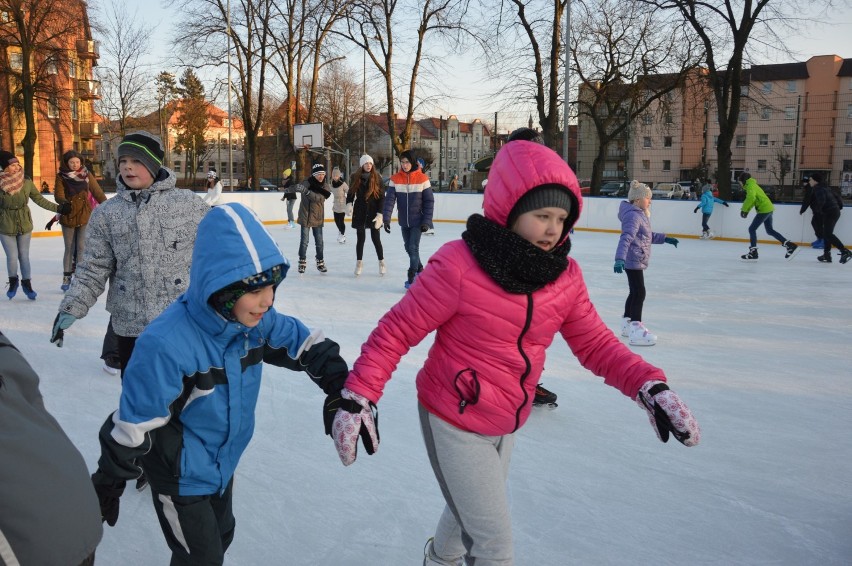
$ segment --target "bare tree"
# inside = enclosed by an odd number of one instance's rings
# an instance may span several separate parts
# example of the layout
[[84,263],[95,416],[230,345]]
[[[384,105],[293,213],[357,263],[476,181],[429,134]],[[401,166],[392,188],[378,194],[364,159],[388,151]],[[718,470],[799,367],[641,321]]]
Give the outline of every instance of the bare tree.
[[[231,14],[227,12],[228,6],[224,0],[173,0],[170,5],[177,5],[185,23],[174,42],[182,56],[183,65],[196,68],[207,67],[219,67],[231,65],[239,115],[245,132],[245,148],[246,174],[257,185],[259,177],[257,173],[257,141],[264,123],[271,56],[275,49],[271,35],[273,30],[272,19],[277,12],[274,0],[236,0],[231,3]],[[228,52],[228,38],[232,52]]]
[[699,50],[692,49],[695,44],[683,23],[675,26],[656,17],[653,11],[638,3],[616,0],[581,3],[577,20],[579,28],[584,30],[582,35],[575,35],[571,44],[573,71],[581,81],[580,94],[577,101],[578,115],[590,119],[596,133],[597,151],[592,168],[591,187],[596,191],[600,186],[608,148],[614,141],[625,138],[631,126],[641,115],[658,110],[665,114],[672,90],[687,87],[686,77],[697,67]]
[[[130,13],[124,0],[112,0],[104,6],[103,20],[98,26],[101,31],[103,59],[95,71],[102,84],[102,98],[96,104],[97,112],[106,119],[107,136],[112,137],[125,135],[131,126],[128,122],[132,117],[138,117],[151,107],[149,67],[141,62],[150,50],[150,43],[153,31],[153,26],[146,25],[140,16],[138,9]],[[112,123],[117,124],[117,131],[111,131]]]
[[[468,9],[468,0],[421,0],[402,4],[395,0],[354,0],[349,7],[344,29],[338,32],[365,52],[384,80],[388,128],[396,155],[409,147],[417,102],[417,84],[422,65],[426,56],[425,51],[427,37],[454,43],[463,28],[462,24]],[[404,124],[400,132],[396,118],[398,106],[405,109]],[[395,84],[397,79],[407,87],[405,98],[398,97]],[[410,58],[403,63],[395,59],[397,47]],[[414,17],[417,13],[416,28],[410,31],[407,25]]]
[[52,107],[53,112],[60,113],[59,101],[68,99],[67,92],[63,92],[57,77],[61,71],[68,77],[68,45],[74,45],[81,22],[87,19],[84,4],[65,0],[0,0],[0,10],[8,20],[0,24],[0,43],[6,52],[0,59],[0,75],[6,77],[9,87],[9,105],[5,111],[10,113],[10,124],[12,120],[11,110],[22,112],[25,132],[22,140],[25,176],[33,177],[35,148],[37,141],[36,116],[40,111],[49,114],[46,107]]
[[[805,5],[779,0],[735,0],[637,0],[660,10],[672,11],[689,24],[704,46],[704,60],[718,113],[719,135],[716,149],[718,162],[718,185],[721,198],[731,198],[731,147],[740,117],[743,95],[742,89],[743,69],[747,62],[747,49],[752,43],[764,49],[770,41],[783,47],[783,39],[778,33],[791,18],[785,11],[808,9]],[[761,39],[753,41],[751,33],[757,29],[761,31]]]
[[359,75],[358,80],[353,80],[352,72],[340,61],[335,61],[326,67],[325,72],[316,87],[314,116],[323,123],[326,140],[331,145],[340,148],[357,147],[361,140],[361,126],[363,102],[361,79]]

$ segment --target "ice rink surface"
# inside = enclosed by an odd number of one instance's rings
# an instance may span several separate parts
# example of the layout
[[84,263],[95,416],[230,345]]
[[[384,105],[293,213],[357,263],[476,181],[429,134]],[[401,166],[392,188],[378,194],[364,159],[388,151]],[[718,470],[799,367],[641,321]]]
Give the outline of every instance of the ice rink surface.
[[[689,450],[673,440],[662,445],[636,404],[580,366],[559,336],[550,347],[542,382],[559,396],[557,410],[536,409],[517,439],[509,481],[517,565],[849,565],[852,558],[852,264],[818,265],[816,250],[804,249],[789,263],[778,245],[760,245],[760,261],[751,265],[738,260],[748,247],[742,243],[682,239],[679,247],[655,245],[646,278],[645,325],[660,337],[656,346],[635,349],[666,372],[670,384],[693,410],[702,428],[702,444]],[[324,395],[305,375],[266,365],[255,434],[236,473],[234,502],[238,529],[225,563],[232,566],[287,565],[418,565],[444,505],[427,460],[417,420],[414,378],[429,348],[431,336],[405,356],[379,404],[381,443],[379,451],[344,469],[323,429],[321,411]],[[39,299],[30,302],[20,293],[0,309],[0,327],[40,374],[46,404],[94,470],[99,456],[98,429],[119,401],[120,381],[101,370],[101,342],[108,320],[103,295],[88,316],[71,326],[61,350],[47,341],[60,299],[62,238],[32,240],[33,284]],[[276,298],[276,309],[297,317],[341,344],[343,356],[351,363],[379,318],[402,296],[407,263],[398,226],[382,236],[389,272],[381,278],[371,242],[366,242],[364,274],[355,279],[354,231],[345,245],[336,243],[337,229],[325,225],[326,276],[316,270],[311,242],[306,275],[295,272],[299,234],[276,225],[268,227],[293,265]],[[107,528],[97,552],[97,564],[154,566],[168,563],[169,553],[156,520],[148,490],[139,494],[130,487],[122,499],[118,526]],[[618,329],[628,282],[611,268],[618,234],[575,232],[571,256],[581,264],[596,309],[612,329]],[[436,234],[421,241],[423,262],[443,243],[461,236],[463,224],[437,223]]]

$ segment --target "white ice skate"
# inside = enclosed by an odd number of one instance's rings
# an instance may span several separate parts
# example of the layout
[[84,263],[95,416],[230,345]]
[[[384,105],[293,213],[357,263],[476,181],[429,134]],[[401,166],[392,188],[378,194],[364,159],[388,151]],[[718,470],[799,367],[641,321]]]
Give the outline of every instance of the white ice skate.
[[337,242],[340,244],[345,244],[346,242],[346,238],[344,234],[340,233],[339,232],[339,236],[337,238]]
[[386,274],[387,270],[386,264],[384,259],[380,260],[379,261],[379,272],[382,277]]
[[357,260],[356,263],[356,267],[354,273],[356,277],[361,275],[363,268],[363,261],[361,260]]
[[629,337],[630,331],[630,327],[631,319],[627,317],[623,317],[621,324],[621,337]]
[[630,328],[629,345],[634,346],[652,346],[656,344],[657,336],[652,334],[646,329],[641,321],[634,321],[630,323]]

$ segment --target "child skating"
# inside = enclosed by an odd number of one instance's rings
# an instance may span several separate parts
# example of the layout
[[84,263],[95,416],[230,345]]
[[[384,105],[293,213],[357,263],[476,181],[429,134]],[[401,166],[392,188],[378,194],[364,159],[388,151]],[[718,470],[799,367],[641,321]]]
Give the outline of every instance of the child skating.
[[702,186],[702,194],[699,203],[694,210],[696,214],[700,208],[702,212],[702,234],[700,239],[712,239],[716,235],[711,231],[708,223],[709,219],[713,212],[715,202],[723,205],[729,207],[727,202],[712,195],[712,187],[709,183]]

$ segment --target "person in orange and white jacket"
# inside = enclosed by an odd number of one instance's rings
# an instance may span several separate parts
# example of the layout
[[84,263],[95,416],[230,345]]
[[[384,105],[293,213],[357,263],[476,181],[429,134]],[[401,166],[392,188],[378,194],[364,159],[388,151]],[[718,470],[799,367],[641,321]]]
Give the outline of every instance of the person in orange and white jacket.
[[400,153],[400,171],[390,177],[384,201],[383,220],[384,230],[390,234],[390,223],[394,205],[398,202],[398,221],[401,229],[405,250],[409,257],[409,267],[405,284],[406,290],[413,283],[414,279],[423,269],[419,253],[419,246],[422,233],[426,232],[431,227],[434,204],[434,199],[429,178],[421,170],[415,154],[411,149]]
[[559,332],[582,365],[645,409],[659,439],[666,442],[670,434],[688,447],[699,443],[699,425],[685,404],[667,387],[665,374],[626,347],[602,321],[590,299],[579,264],[570,257],[570,232],[582,210],[582,196],[574,173],[557,154],[545,146],[529,141],[510,141],[498,153],[490,170],[488,188],[484,197],[484,215],[472,214],[461,240],[448,242],[429,258],[428,265],[406,295],[382,317],[364,345],[348,377],[341,396],[357,405],[336,410],[331,433],[343,464],[355,462],[359,435],[369,454],[377,450],[376,405],[403,355],[435,330],[434,344],[416,380],[421,428],[432,467],[447,503],[433,539],[427,543],[425,564],[513,564],[513,552],[506,481],[515,432],[526,422],[545,361],[545,351]]

